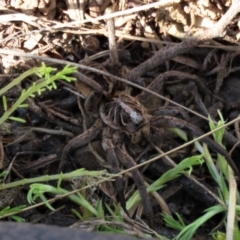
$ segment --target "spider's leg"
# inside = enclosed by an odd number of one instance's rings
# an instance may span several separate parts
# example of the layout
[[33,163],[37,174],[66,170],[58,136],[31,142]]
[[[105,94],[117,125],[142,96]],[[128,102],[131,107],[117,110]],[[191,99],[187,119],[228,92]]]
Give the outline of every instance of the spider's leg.
[[[146,215],[148,223],[150,228],[153,228],[153,212],[149,197],[146,188],[143,178],[138,169],[132,169],[131,172],[134,180],[138,188],[141,197],[145,215]],[[135,162],[132,158],[127,152],[121,137],[118,133],[113,134],[115,149],[118,158],[125,167],[130,168],[136,166]]]
[[[186,131],[190,132],[191,135],[198,137],[203,135],[204,134],[199,128],[192,124],[181,119],[176,118],[168,116],[160,116],[158,117],[154,117],[150,120],[151,124],[152,125],[158,127],[174,127],[182,129]],[[210,148],[218,153],[219,153],[225,157],[228,163],[234,172],[238,177],[240,180],[240,173],[237,167],[233,161],[229,154],[225,149],[210,138],[206,137],[200,140],[201,141],[207,144]]]
[[187,112],[181,108],[180,107],[168,106],[167,108],[165,107],[160,107],[156,109],[150,110],[148,112],[149,115],[154,116],[160,116],[164,115],[176,117],[180,116],[183,119],[187,121],[188,121],[190,117],[189,116]]
[[[118,159],[115,152],[114,147],[112,140],[112,133],[110,128],[106,127],[103,131],[103,135],[102,146],[104,150],[106,153],[106,157],[109,164],[112,168],[111,172],[115,174],[120,172],[119,163],[118,164]],[[128,213],[126,209],[126,202],[124,194],[124,189],[123,182],[122,178],[118,178],[120,177],[116,178],[115,185],[117,193],[117,197],[124,211],[125,211],[127,215]]]
[[98,119],[91,128],[90,128],[81,134],[77,136],[67,143],[63,150],[60,162],[59,168],[59,172],[61,172],[63,168],[63,167],[67,161],[69,152],[78,148],[85,145],[94,139],[101,131],[104,125],[101,119]]

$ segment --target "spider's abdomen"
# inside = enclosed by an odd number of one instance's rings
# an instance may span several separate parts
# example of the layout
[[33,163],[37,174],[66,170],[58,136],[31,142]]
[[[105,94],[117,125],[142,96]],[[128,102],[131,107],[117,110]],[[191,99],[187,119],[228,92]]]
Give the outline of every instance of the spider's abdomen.
[[110,101],[104,104],[100,107],[100,115],[104,123],[113,128],[119,130],[121,130],[128,133],[133,134],[138,131],[144,126],[149,123],[144,110],[144,109],[138,101],[134,98],[127,95],[122,94],[117,97],[112,98]]

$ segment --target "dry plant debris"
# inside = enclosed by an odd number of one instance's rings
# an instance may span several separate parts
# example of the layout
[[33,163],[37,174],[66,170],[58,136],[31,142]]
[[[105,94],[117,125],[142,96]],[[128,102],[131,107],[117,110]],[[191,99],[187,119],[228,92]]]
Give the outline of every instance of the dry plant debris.
[[[0,50],[1,70],[0,86],[5,86],[11,79],[43,61],[57,68],[69,63],[78,67],[75,84],[60,83],[58,89],[44,93],[39,97],[28,99],[29,108],[16,111],[15,116],[23,118],[28,122],[21,124],[12,121],[1,126],[1,154],[0,165],[2,169],[9,168],[13,179],[28,177],[44,174],[55,174],[59,169],[64,172],[80,167],[91,169],[106,169],[115,174],[126,168],[130,168],[153,157],[161,151],[166,152],[183,144],[183,140],[171,131],[171,128],[180,128],[184,130],[189,140],[208,131],[207,117],[218,120],[217,110],[221,111],[226,119],[235,120],[239,114],[239,46],[240,26],[239,22],[240,2],[236,0],[167,0],[157,1],[119,0],[70,0],[50,1],[44,0],[0,1]],[[115,183],[102,184],[97,190],[110,205],[120,200],[127,217],[142,216],[160,234],[168,236],[175,235],[164,224],[158,212],[179,212],[187,223],[200,215],[202,210],[212,205],[214,201],[221,202],[215,194],[214,187],[204,166],[195,169],[193,173],[199,181],[192,177],[171,182],[154,197],[148,196],[145,186],[175,164],[196,151],[189,148],[185,148],[143,168],[135,169],[121,178],[117,178]],[[239,163],[235,161],[239,156],[238,125],[234,128],[230,126],[226,131],[224,138],[225,149],[208,137],[202,139],[214,152],[224,155],[239,180]],[[69,207],[48,216],[45,210],[35,209],[33,214],[27,212],[22,215],[30,222],[32,216],[39,216],[38,221],[64,225],[60,219],[69,213]],[[125,211],[125,201],[136,188],[131,178],[135,180],[137,187],[141,193],[143,208],[139,204],[134,211]],[[10,105],[15,102],[23,89],[27,89],[36,79],[32,76],[7,92],[6,96]],[[198,234],[206,235],[220,223],[220,218],[209,224],[205,229],[201,229]],[[15,197],[17,192],[25,190],[18,188],[12,195],[17,204],[22,204],[24,197],[19,202]],[[91,189],[88,198],[92,200],[96,199],[96,191]],[[77,221],[69,216],[67,226]],[[142,236],[138,227],[134,225],[138,236]],[[0,109],[2,116],[4,109],[1,104]],[[211,192],[206,196],[206,191]],[[159,201],[160,195],[163,200]]]

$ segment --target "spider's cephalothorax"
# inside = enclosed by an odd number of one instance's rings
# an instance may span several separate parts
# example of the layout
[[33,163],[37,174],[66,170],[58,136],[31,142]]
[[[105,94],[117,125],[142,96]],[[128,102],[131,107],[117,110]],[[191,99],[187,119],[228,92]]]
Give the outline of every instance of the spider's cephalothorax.
[[100,106],[100,115],[104,123],[114,129],[122,131],[130,135],[132,139],[132,143],[138,143],[141,139],[142,135],[145,137],[149,136],[150,132],[150,127],[148,118],[145,110],[141,104],[135,98],[125,94],[119,94],[118,96],[114,97],[106,103]]

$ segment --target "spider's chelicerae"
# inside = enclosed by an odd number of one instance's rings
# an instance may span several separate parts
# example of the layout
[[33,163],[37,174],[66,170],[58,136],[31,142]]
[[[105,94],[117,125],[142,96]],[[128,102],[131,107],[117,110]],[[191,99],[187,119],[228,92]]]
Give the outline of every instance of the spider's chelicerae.
[[[156,108],[153,112],[142,105],[143,94],[134,97],[127,93],[125,88],[117,86],[118,84],[112,79],[107,78],[103,76],[94,76],[94,81],[91,73],[87,73],[88,77],[79,73],[77,75],[78,81],[86,83],[94,91],[90,91],[84,105],[87,115],[94,116],[95,120],[93,125],[80,135],[71,140],[65,147],[62,154],[60,171],[68,158],[68,153],[89,143],[101,135],[102,141],[102,147],[108,162],[111,165],[113,174],[119,172],[119,162],[128,169],[136,165],[130,147],[141,143],[150,144],[154,134],[158,134],[157,129],[170,127],[179,128],[186,131],[192,136],[199,136],[204,133],[196,126],[182,119],[167,115],[157,115],[160,113]],[[152,209],[143,178],[138,170],[135,169],[131,171],[140,193],[145,213],[150,227],[153,227],[153,214]],[[225,156],[229,164],[239,177],[239,172],[227,151],[208,137],[201,140],[206,143],[213,150]],[[124,193],[123,185],[120,179],[117,179],[115,184],[118,193]],[[151,83],[151,86],[158,85],[158,78]],[[129,144],[126,146],[126,141]]]

